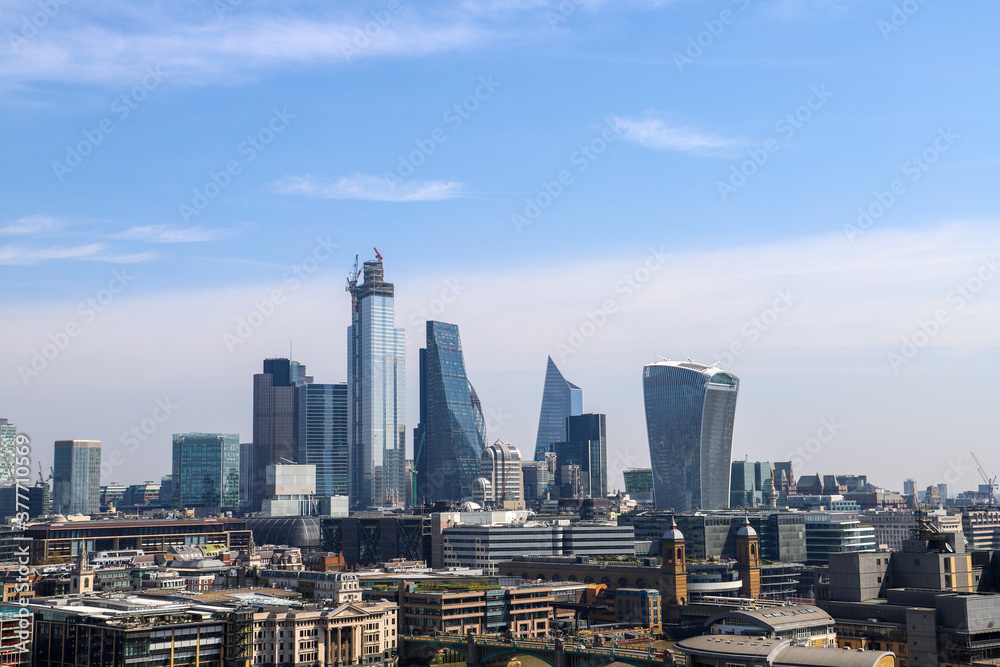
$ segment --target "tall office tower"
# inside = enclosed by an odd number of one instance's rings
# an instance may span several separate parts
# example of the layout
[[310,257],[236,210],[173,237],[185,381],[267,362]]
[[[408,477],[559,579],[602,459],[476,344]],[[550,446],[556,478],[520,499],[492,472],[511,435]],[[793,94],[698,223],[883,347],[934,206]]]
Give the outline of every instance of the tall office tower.
[[298,387],[298,463],[315,466],[315,496],[349,495],[350,479],[350,455],[348,445],[347,402],[347,383],[322,384],[312,383]]
[[394,285],[384,281],[382,258],[376,251],[377,259],[365,262],[363,283],[359,285],[357,272],[348,277],[348,289],[352,297],[352,323],[348,330],[348,404],[349,444],[351,455],[351,503],[354,508],[405,507],[405,331],[394,327]]
[[[244,509],[250,507],[252,503],[253,473],[253,442],[249,443],[240,443],[239,473],[240,479],[239,506]],[[165,497],[162,502],[168,506],[171,502],[173,497]]]
[[263,373],[254,375],[252,477],[250,483],[250,508],[254,511],[259,511],[265,495],[265,466],[297,461],[298,449],[296,434],[298,425],[297,388],[313,381],[306,373],[306,366],[288,359],[266,359],[263,363]]
[[0,418],[0,485],[11,485],[15,483],[15,472],[17,431],[16,426],[12,424],[5,418]]
[[949,491],[947,483],[938,483],[937,485],[938,491],[942,499],[945,503],[949,498]]
[[498,440],[495,444],[485,448],[481,456],[481,479],[485,479],[487,483],[483,485],[487,490],[484,500],[491,503],[498,509],[524,509],[523,479],[521,465],[521,454],[516,447]]
[[484,417],[476,391],[467,376],[459,330],[456,325],[428,320],[426,324],[426,348],[419,350],[420,384],[420,421],[414,432],[414,460],[417,476],[417,496],[419,504],[443,500],[461,500],[472,495],[472,482],[480,476],[481,458],[488,444]]
[[917,493],[916,488],[916,480],[912,478],[907,478],[909,479],[904,480],[903,487],[903,495],[908,496],[916,496]]
[[552,443],[566,441],[566,418],[583,414],[583,391],[564,377],[549,356],[547,366],[535,451],[535,460],[541,460],[546,452],[552,451]]
[[711,366],[690,362],[662,361],[644,366],[643,383],[647,429],[654,482],[655,508],[685,512],[703,509],[723,509],[728,508],[732,439],[739,380],[735,376]]
[[585,414],[568,417],[566,421],[566,441],[553,443],[552,447],[557,457],[559,466],[575,464],[580,465],[581,481],[581,493],[583,497],[596,498],[605,498],[607,494],[607,458],[606,435],[606,416],[602,414]]
[[173,506],[178,508],[219,507],[236,508],[239,501],[240,442],[238,434],[204,433],[173,434],[172,477]]
[[80,513],[86,514],[99,512],[100,494],[101,443],[97,440],[64,440],[55,442],[53,473],[53,512],[65,515]]

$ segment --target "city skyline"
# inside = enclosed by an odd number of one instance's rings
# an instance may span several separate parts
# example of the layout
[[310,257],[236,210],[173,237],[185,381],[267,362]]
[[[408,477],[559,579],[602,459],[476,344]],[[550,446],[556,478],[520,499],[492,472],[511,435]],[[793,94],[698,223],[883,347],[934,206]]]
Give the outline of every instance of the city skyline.
[[[407,331],[406,412],[417,415],[416,351],[427,319],[458,323],[492,437],[516,444],[528,459],[536,433],[540,368],[548,356],[587,393],[587,409],[608,415],[609,486],[621,487],[620,469],[647,465],[641,391],[635,372],[658,354],[719,364],[744,380],[733,458],[796,461],[797,471],[835,471],[844,460],[862,460],[873,481],[897,489],[906,475],[960,490],[980,483],[965,442],[994,442],[992,369],[1000,359],[991,331],[1000,312],[996,175],[1000,138],[990,85],[999,6],[922,3],[901,19],[882,3],[813,0],[707,3],[632,1],[559,3],[490,1],[368,7],[303,3],[290,10],[246,2],[211,6],[68,3],[36,27],[36,5],[11,5],[0,20],[14,42],[0,54],[5,197],[0,219],[0,265],[5,327],[0,359],[2,413],[33,439],[33,461],[51,466],[51,442],[74,436],[104,442],[106,480],[154,478],[168,469],[171,432],[253,432],[245,397],[262,358],[303,358],[327,381],[346,378],[344,280],[356,254],[377,246],[391,264],[398,327]],[[982,372],[958,374],[972,361]]]

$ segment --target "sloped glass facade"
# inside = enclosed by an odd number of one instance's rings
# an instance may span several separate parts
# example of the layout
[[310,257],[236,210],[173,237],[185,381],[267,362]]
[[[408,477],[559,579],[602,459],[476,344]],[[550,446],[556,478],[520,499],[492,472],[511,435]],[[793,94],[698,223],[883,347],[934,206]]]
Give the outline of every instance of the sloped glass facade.
[[567,417],[583,414],[583,391],[564,377],[549,356],[548,360],[538,429],[536,439],[535,460],[543,460],[546,452],[551,452],[553,443],[567,441]]
[[426,324],[426,348],[420,350],[420,423],[416,429],[414,446],[417,481],[417,503],[445,500],[459,500],[472,495],[472,482],[480,475],[481,457],[487,445],[486,429],[479,398],[467,377],[459,330],[456,325],[428,320]]
[[703,509],[725,509],[729,504],[732,439],[739,380],[735,376],[712,367],[690,362],[671,362],[667,361],[644,366],[643,382],[647,428],[654,486],[654,500],[656,509],[672,509],[679,512]]

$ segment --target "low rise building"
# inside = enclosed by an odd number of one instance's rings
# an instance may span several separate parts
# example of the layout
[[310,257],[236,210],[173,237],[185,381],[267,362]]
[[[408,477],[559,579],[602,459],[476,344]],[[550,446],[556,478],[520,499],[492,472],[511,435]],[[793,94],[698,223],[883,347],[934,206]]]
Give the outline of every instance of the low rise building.
[[834,629],[834,619],[826,612],[814,606],[804,605],[789,605],[782,606],[755,608],[748,607],[723,611],[709,618],[705,623],[708,635],[734,635],[758,637],[791,641],[809,646],[834,647],[837,639]]
[[834,648],[796,646],[792,640],[748,637],[729,637],[708,635],[694,637],[677,642],[674,646],[676,655],[674,664],[689,667],[896,667],[895,655],[886,651],[845,650]]
[[431,634],[436,632],[463,635],[471,631],[476,634],[507,632],[519,637],[536,638],[547,636],[551,623],[554,601],[552,587],[543,585],[528,585],[509,587],[474,580],[466,582],[405,582],[399,585],[400,629],[416,634]]

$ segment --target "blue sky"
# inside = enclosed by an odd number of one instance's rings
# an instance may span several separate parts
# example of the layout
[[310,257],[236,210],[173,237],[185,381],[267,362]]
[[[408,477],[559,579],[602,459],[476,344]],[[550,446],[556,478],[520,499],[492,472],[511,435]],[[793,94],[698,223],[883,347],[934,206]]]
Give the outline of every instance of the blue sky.
[[[647,465],[639,372],[658,355],[722,362],[743,379],[733,456],[786,461],[799,447],[797,472],[865,472],[892,489],[910,475],[926,486],[957,467],[959,488],[977,484],[968,450],[988,451],[993,438],[995,346],[998,151],[996,5],[989,3],[810,1],[553,1],[313,3],[66,3],[0,2],[0,180],[0,282],[5,308],[0,411],[31,435],[46,467],[54,438],[100,437],[107,457],[167,397],[181,406],[109,471],[116,481],[146,480],[168,472],[170,433],[189,430],[237,432],[249,439],[251,377],[264,357],[294,353],[322,381],[343,381],[349,304],[342,282],[356,255],[369,259],[377,245],[397,286],[397,320],[409,333],[409,427],[416,422],[416,354],[426,313],[461,326],[470,374],[495,422],[491,434],[532,450],[547,354],[586,392],[587,410],[607,412],[612,466]],[[226,345],[229,334],[277,289],[282,300],[244,342]],[[36,375],[19,370],[71,323],[80,329]],[[803,451],[825,418],[844,424],[830,441]]]

